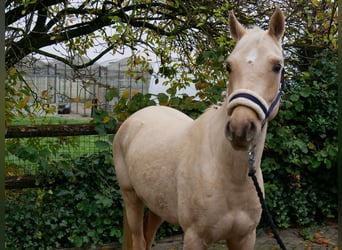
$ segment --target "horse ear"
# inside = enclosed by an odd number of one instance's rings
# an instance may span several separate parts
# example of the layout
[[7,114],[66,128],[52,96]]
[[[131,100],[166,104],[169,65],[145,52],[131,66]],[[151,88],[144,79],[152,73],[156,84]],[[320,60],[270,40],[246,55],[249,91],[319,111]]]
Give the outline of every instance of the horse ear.
[[245,28],[239,23],[234,14],[233,11],[231,11],[229,16],[229,20],[230,32],[232,37],[235,41],[239,41],[246,32]]
[[277,41],[280,41],[284,33],[285,27],[285,18],[282,12],[279,7],[276,7],[276,9],[272,16],[271,17],[269,25],[269,28],[268,32],[270,36],[274,37]]

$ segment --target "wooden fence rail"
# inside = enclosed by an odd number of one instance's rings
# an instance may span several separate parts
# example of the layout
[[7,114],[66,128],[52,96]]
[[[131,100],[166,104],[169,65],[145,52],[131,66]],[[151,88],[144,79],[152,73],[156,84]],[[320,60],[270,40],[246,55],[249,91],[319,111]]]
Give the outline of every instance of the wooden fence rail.
[[[17,126],[9,126],[7,132],[5,136],[7,138],[17,138],[40,137],[50,137],[69,136],[92,135],[96,135],[98,134],[95,129],[96,124],[89,123],[87,124],[67,124],[59,125],[61,124],[53,125],[42,125],[32,126],[34,125],[24,126],[19,125]],[[117,128],[107,130],[108,135],[116,132]]]
[[39,183],[37,186],[36,177],[35,175],[27,175],[25,176],[14,176],[6,177],[5,180],[5,189],[9,190],[12,189],[34,188],[41,187],[47,187],[48,185],[53,186],[57,184],[59,184],[55,182],[51,184],[45,183]]

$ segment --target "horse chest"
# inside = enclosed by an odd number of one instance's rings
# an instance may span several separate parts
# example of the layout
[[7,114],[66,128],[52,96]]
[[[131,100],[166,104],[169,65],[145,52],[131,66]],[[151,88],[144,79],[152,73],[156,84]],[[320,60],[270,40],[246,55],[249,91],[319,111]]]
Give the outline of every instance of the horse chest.
[[194,193],[192,197],[186,201],[185,206],[189,208],[187,212],[183,218],[179,218],[185,220],[180,224],[185,224],[184,228],[191,228],[197,230],[198,234],[207,239],[208,242],[226,239],[229,237],[241,237],[252,232],[255,228],[259,221],[261,216],[261,208],[254,190],[246,189],[234,190],[236,189],[227,190],[220,192],[208,189],[204,191],[203,188],[200,193]]
[[208,228],[208,231],[203,235],[210,235],[215,241],[223,239],[233,239],[243,237],[249,234],[251,234],[256,227],[259,221],[260,217],[260,213],[257,208],[256,210],[252,211],[251,210],[247,211],[241,210],[242,211],[236,210],[227,212],[213,224],[211,228]]

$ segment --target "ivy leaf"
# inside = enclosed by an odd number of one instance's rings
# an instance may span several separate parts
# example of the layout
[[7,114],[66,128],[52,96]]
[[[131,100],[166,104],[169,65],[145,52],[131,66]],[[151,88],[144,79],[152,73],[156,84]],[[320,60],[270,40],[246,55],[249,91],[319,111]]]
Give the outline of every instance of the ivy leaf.
[[97,135],[103,136],[107,134],[107,132],[104,124],[97,124],[94,128],[94,130],[99,134]]
[[112,199],[109,198],[101,194],[96,194],[95,196],[96,202],[97,204],[101,204],[105,207],[109,207],[112,206],[113,202]]
[[107,149],[111,146],[110,143],[107,142],[102,140],[99,140],[95,142],[95,146],[100,149]]
[[293,94],[290,96],[290,100],[294,102],[297,102],[299,99],[299,95],[295,94]]
[[300,93],[301,96],[305,98],[309,97],[312,93],[312,89],[311,88],[307,86],[308,87],[303,88],[301,92]]

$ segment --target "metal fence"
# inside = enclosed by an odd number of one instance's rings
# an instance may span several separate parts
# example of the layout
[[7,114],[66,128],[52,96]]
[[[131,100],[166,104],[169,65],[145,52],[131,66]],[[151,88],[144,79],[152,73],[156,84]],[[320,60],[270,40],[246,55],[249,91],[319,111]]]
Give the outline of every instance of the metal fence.
[[[66,155],[70,155],[73,159],[81,156],[88,155],[103,151],[110,151],[110,144],[114,134],[108,134],[104,136],[98,136],[92,125],[87,124],[81,125],[63,125],[45,126],[43,131],[38,125],[32,133],[32,127],[21,126],[13,127],[9,127],[8,133],[6,136],[6,154],[5,159],[7,176],[13,176],[34,175],[44,167],[43,164],[44,159],[51,162],[55,161],[57,162],[65,159]],[[54,127],[53,131],[49,132],[49,127]],[[108,146],[106,147],[104,142],[108,142]],[[97,146],[100,142],[101,147]],[[84,127],[88,127],[85,131]],[[16,131],[20,133],[13,133]]]
[[148,92],[151,79],[151,73],[145,72],[138,69],[133,69],[129,70],[128,64],[128,58],[118,61],[114,61],[106,64],[105,66],[97,64],[81,70],[75,71],[66,65],[54,60],[46,61],[38,61],[25,64],[18,66],[18,70],[24,72],[23,78],[33,91],[37,94],[37,98],[44,99],[48,104],[57,105],[61,99],[66,100],[72,104],[71,112],[77,114],[90,115],[90,109],[86,110],[83,108],[85,104],[96,100],[98,106],[107,107],[112,107],[116,100],[107,101],[105,97],[107,92],[112,88],[117,88],[122,92],[127,91],[130,97],[138,92],[144,93]]

